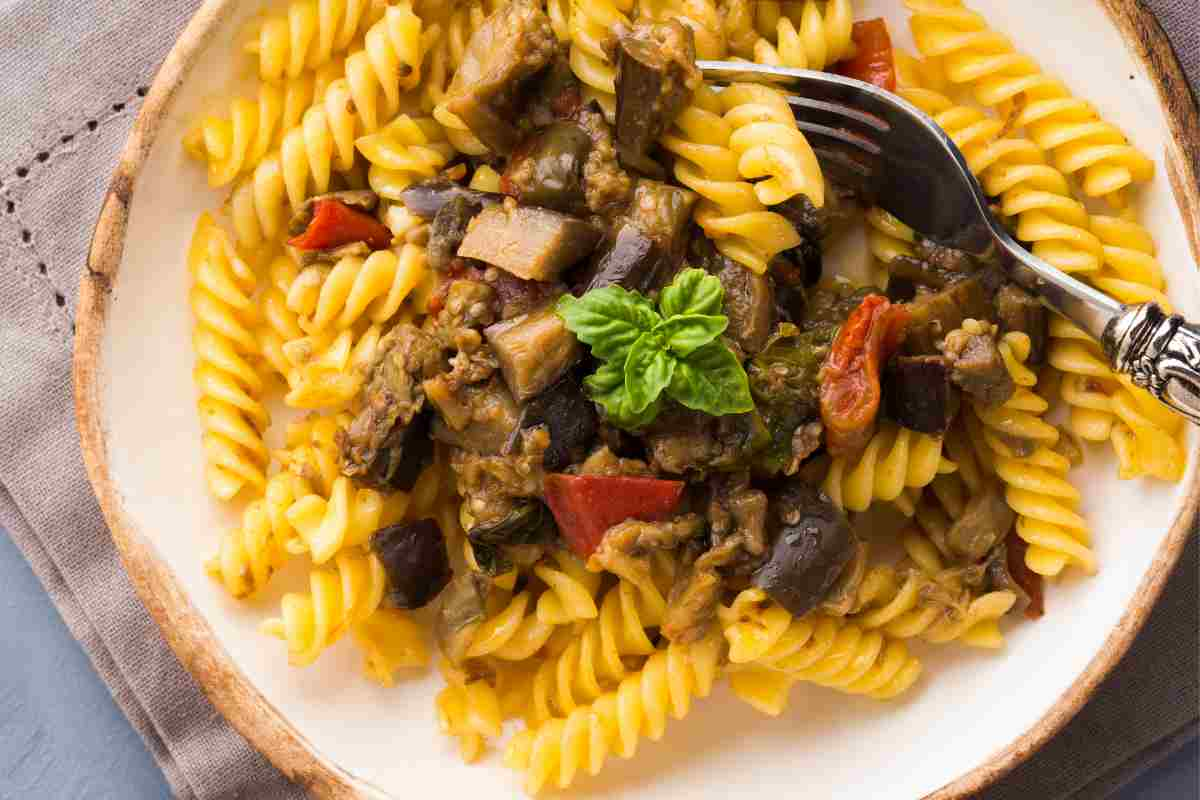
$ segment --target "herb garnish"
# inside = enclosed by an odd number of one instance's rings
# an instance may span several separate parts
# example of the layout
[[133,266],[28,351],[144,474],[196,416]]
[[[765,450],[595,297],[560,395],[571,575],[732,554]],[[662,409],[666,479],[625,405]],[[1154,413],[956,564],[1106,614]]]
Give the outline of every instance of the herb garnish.
[[718,279],[699,269],[685,269],[661,292],[657,311],[649,298],[615,285],[589,291],[581,297],[564,296],[557,305],[557,312],[578,339],[591,347],[593,355],[604,362],[584,383],[592,399],[603,406],[613,424],[632,430],[651,422],[661,410],[664,395],[687,407],[716,416],[749,412],[754,408],[745,371],[735,355],[719,338],[729,324],[723,312],[724,291]]

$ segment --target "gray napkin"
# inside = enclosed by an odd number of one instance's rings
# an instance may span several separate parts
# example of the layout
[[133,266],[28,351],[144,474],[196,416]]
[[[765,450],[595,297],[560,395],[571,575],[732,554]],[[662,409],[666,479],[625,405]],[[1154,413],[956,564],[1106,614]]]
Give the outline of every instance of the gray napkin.
[[[92,225],[118,153],[155,70],[198,2],[191,0],[0,0],[0,155],[0,395],[0,522],[25,554],[74,633],[181,798],[297,798],[303,796],[220,718],[159,636],[121,566],[84,473],[73,414],[70,360],[76,295]],[[1195,727],[1197,712],[1197,549],[1194,537],[1162,601],[1128,656],[1089,706],[1046,748],[986,795],[990,798],[1100,797]],[[1196,22],[1197,0],[1152,1],[1185,57],[1193,84],[1200,80],[1200,26]]]

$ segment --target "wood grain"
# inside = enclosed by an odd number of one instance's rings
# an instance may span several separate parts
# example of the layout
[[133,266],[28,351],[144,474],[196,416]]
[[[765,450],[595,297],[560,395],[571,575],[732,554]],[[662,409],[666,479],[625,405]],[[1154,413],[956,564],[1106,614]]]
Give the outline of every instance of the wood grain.
[[[77,413],[85,464],[118,549],[138,593],[182,663],[196,679],[216,708],[282,772],[318,798],[384,798],[384,793],[351,776],[324,757],[273,707],[238,669],[134,521],[126,515],[110,476],[99,389],[100,351],[108,319],[111,287],[121,262],[133,191],[139,174],[183,80],[237,0],[206,0],[160,69],[125,148],[101,210],[80,292],[74,367]],[[959,800],[976,794],[1030,756],[1076,714],[1129,647],[1162,590],[1190,532],[1200,499],[1200,479],[1194,479],[1179,513],[1129,607],[1099,653],[1071,687],[1029,731],[981,765],[927,796],[931,800]],[[1200,261],[1200,113],[1168,40],[1151,13],[1137,0],[1098,0],[1156,82],[1173,139],[1166,144],[1169,179],[1183,216],[1194,257]]]

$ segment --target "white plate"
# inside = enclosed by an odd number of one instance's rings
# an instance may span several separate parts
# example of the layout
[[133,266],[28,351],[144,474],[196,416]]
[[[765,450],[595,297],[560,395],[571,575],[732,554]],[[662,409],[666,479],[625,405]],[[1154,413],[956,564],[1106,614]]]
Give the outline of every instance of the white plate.
[[[293,583],[284,575],[264,598],[247,606],[231,601],[201,568],[232,516],[206,496],[193,382],[185,251],[196,215],[221,203],[179,144],[189,120],[214,97],[222,96],[234,75],[233,37],[250,5],[210,0],[160,75],[108,200],[83,293],[78,362],[80,420],[91,473],[131,572],[176,649],[223,711],[272,759],[325,796],[505,796],[519,794],[519,777],[504,769],[496,753],[479,765],[463,766],[433,720],[432,699],[441,682],[434,670],[385,690],[363,679],[352,643],[341,642],[308,669],[289,669],[282,643],[259,634],[257,623],[278,608],[279,593]],[[800,685],[784,718],[767,720],[722,690],[681,722],[672,722],[663,742],[643,744],[632,761],[611,760],[600,777],[577,782],[578,795],[720,797],[802,791],[805,797],[918,798],[955,782],[942,794],[960,797],[1018,761],[1072,715],[1131,639],[1183,542],[1196,464],[1193,450],[1187,478],[1175,486],[1149,481],[1119,482],[1111,458],[1094,447],[1078,476],[1102,571],[1092,579],[1068,578],[1048,587],[1046,618],[1009,627],[1007,648],[999,653],[920,647],[927,667],[919,687],[908,699],[885,704]],[[976,0],[972,5],[1119,126],[1159,164],[1156,181],[1142,192],[1142,216],[1155,236],[1178,310],[1200,320],[1200,285],[1179,205],[1168,181],[1168,152],[1179,158],[1154,75],[1140,62],[1102,5],[1094,0],[1047,0],[1033,13],[1006,0]],[[900,42],[911,48],[904,9],[894,0],[858,0],[855,18],[884,15]]]

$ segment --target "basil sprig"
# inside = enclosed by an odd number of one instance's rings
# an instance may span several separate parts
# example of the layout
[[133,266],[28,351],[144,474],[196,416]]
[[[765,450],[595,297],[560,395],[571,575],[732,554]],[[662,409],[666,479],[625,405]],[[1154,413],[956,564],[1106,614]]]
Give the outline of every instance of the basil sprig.
[[661,292],[657,310],[649,298],[614,285],[592,290],[578,298],[565,294],[555,310],[578,339],[591,347],[592,353],[604,363],[583,382],[593,400],[603,406],[610,421],[623,428],[634,430],[652,421],[660,411],[664,395],[689,408],[716,416],[748,412],[754,408],[746,375],[738,358],[718,339],[729,324],[723,312],[724,291],[718,279],[699,269],[686,269]]

